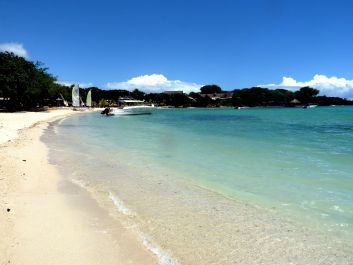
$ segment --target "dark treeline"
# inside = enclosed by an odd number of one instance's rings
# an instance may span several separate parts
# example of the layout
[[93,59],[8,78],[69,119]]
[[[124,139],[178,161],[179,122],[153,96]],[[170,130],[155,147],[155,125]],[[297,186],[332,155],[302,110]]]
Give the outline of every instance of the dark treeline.
[[[147,102],[156,104],[160,106],[187,107],[213,107],[232,106],[237,107],[246,106],[250,107],[261,106],[278,106],[291,107],[309,104],[316,104],[321,106],[338,105],[353,105],[353,101],[335,97],[318,96],[319,90],[308,87],[304,87],[295,92],[283,89],[278,89],[274,90],[270,89],[257,87],[240,89],[232,91],[226,91],[218,90],[214,93],[201,93],[207,91],[209,86],[203,86],[200,93],[192,92],[188,94],[180,93],[171,94],[161,93],[151,93],[147,94],[137,89],[131,92],[124,90],[104,90],[94,87],[80,89],[80,93],[84,99],[88,91],[92,89],[92,100],[95,106],[117,106],[119,98],[124,97],[129,97],[140,100],[144,100]],[[57,86],[58,90],[64,95],[69,95],[68,100],[71,96],[71,87],[67,87]],[[50,93],[53,95],[52,100],[57,95]]]
[[344,99],[337,97],[318,96],[319,90],[309,87],[303,87],[296,91],[295,92],[283,89],[271,89],[256,87],[251,88],[247,88],[243,89],[235,90],[232,98],[232,102],[233,106],[247,106],[251,107],[256,106],[291,106],[311,104],[315,104],[323,106],[336,105],[352,105],[353,103],[351,100]]
[[42,104],[44,99],[48,97],[48,88],[54,83],[55,79],[53,76],[47,73],[47,69],[42,67],[42,65],[38,62],[34,63],[26,60],[11,53],[0,53],[0,96],[4,105],[10,110],[27,109],[33,107],[33,105]]
[[[308,87],[304,87],[295,92],[283,89],[270,89],[257,87],[238,89],[231,91],[223,91],[218,85],[206,85],[200,89],[200,93],[192,92],[188,94],[178,92],[174,93],[151,93],[147,94],[136,89],[132,92],[124,90],[104,90],[94,87],[79,89],[83,102],[89,90],[92,90],[92,100],[95,107],[116,106],[120,97],[130,97],[163,106],[186,107],[194,107],[247,106],[251,107],[256,106],[293,106],[309,104],[328,105],[353,105],[353,101],[336,97],[318,96],[319,91],[313,88]],[[43,106],[55,106],[62,105],[63,98],[70,102],[72,86],[66,86],[56,83],[56,77],[49,73],[45,67],[40,62],[32,62],[8,52],[0,52],[0,108],[9,111],[26,110],[37,109]]]

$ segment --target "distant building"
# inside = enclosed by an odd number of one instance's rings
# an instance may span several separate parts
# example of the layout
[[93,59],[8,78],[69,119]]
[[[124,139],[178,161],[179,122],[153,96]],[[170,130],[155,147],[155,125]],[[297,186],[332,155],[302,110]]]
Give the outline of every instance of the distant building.
[[211,98],[213,100],[221,99],[220,100],[228,99],[232,98],[232,97],[234,93],[233,91],[227,91],[225,92],[218,93],[206,94],[201,94],[203,93],[199,94],[203,97],[207,96]]
[[161,93],[169,95],[183,94],[183,91],[182,90],[179,90],[175,91],[164,91]]
[[294,100],[290,101],[291,104],[300,104],[302,103],[298,100],[296,99],[292,99]]

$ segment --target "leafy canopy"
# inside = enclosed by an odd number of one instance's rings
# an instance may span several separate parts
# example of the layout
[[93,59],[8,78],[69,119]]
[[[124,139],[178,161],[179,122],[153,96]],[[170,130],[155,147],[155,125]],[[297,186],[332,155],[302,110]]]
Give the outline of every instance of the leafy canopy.
[[14,110],[29,109],[43,103],[44,99],[48,97],[49,88],[53,86],[56,79],[51,75],[47,73],[47,68],[42,67],[42,64],[38,62],[35,63],[27,60],[12,53],[6,52],[0,52],[0,97],[5,98],[8,110]]

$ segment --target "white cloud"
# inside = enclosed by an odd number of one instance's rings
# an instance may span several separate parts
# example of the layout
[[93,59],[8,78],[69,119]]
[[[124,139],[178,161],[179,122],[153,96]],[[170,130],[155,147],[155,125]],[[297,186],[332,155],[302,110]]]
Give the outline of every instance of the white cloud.
[[91,87],[93,86],[93,83],[89,82],[90,83],[85,83],[74,81],[56,81],[56,83],[67,86],[75,85],[76,84],[80,84],[78,85],[82,88]]
[[12,52],[16,55],[20,56],[21,57],[28,58],[28,54],[26,50],[23,46],[23,44],[17,43],[0,43],[0,51],[3,52]]
[[306,81],[298,81],[291,77],[282,77],[282,83],[278,84],[258,85],[261,87],[274,88],[272,89],[279,88],[284,88],[292,90],[296,90],[301,87],[308,86],[315,88],[320,90],[320,95],[332,96],[336,96],[346,98],[353,98],[353,80],[347,80],[349,79],[334,77],[336,76],[329,77],[320,74],[316,74],[312,80]]
[[199,92],[202,85],[194,83],[190,83],[178,80],[168,80],[164,75],[160,74],[153,74],[149,75],[145,75],[132,78],[125,82],[110,82],[105,85],[109,89],[119,89],[131,91],[135,89],[138,89],[147,93],[157,93],[168,90],[169,91],[181,90],[185,93],[195,92]]

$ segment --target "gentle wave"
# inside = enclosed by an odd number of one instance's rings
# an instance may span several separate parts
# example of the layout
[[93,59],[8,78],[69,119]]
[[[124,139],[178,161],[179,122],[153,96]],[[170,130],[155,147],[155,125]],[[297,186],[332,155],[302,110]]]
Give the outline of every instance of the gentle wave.
[[[156,255],[159,261],[159,264],[164,265],[180,265],[177,261],[172,258],[164,251],[160,247],[153,243],[148,238],[148,237],[139,232],[138,233],[143,244],[147,249],[155,255]],[[120,199],[111,192],[109,190],[109,197],[117,208],[119,212],[125,215],[130,216],[134,216],[135,214],[127,207],[125,205]]]
[[176,260],[172,258],[164,251],[158,246],[157,245],[152,243],[147,237],[141,234],[141,236],[140,234],[143,243],[146,248],[158,257],[159,263],[162,265],[181,265]]
[[61,126],[63,122],[68,118],[66,117],[62,118],[61,119],[57,121],[57,126],[53,126],[54,133],[57,135],[59,135],[59,131],[58,130],[59,126]]
[[109,192],[109,197],[117,208],[119,212],[125,215],[130,216],[134,216],[135,214],[127,207],[125,205],[120,199],[115,196],[114,196],[112,192]]
[[73,178],[69,180],[71,181],[71,182],[76,185],[80,187],[81,188],[85,189],[86,190],[88,185],[89,184],[81,179],[75,179]]

